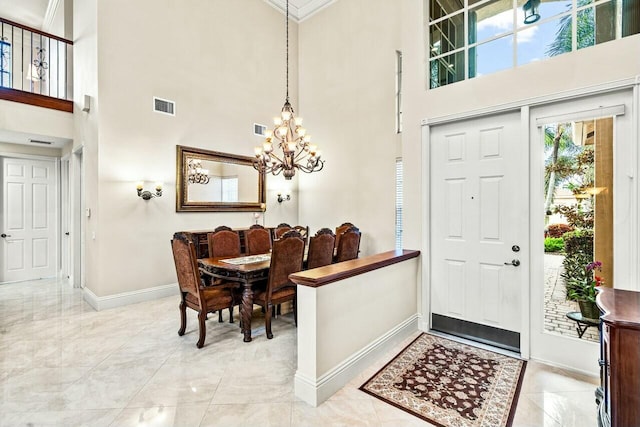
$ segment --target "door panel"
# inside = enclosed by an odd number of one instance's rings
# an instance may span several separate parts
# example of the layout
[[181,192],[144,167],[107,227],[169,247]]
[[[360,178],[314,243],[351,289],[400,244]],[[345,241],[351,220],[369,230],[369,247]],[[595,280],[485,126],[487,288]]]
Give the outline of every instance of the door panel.
[[518,154],[526,148],[526,142],[519,138],[520,113],[511,113],[498,116],[468,120],[432,127],[431,132],[431,185],[431,309],[432,313],[515,332],[520,332],[521,321],[523,269],[506,263],[523,255],[512,252],[512,245],[523,244],[527,227],[527,218],[520,215],[521,205],[527,203],[527,182],[526,165],[519,164],[526,159]]
[[55,163],[51,161],[2,158],[3,182],[3,218],[2,231],[6,236],[0,240],[0,256],[3,261],[0,271],[0,282],[37,279],[54,276],[56,272],[56,209],[55,196],[56,192]]

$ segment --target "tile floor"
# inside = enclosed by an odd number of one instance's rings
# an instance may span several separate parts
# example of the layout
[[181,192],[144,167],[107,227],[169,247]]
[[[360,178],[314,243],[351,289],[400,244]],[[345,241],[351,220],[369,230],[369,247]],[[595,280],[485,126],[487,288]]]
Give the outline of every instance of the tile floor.
[[[369,368],[317,409],[294,398],[293,383],[296,364],[295,328],[291,314],[281,316],[273,322],[274,340],[267,340],[260,320],[256,320],[253,343],[243,343],[237,324],[217,323],[217,316],[210,317],[205,348],[197,350],[197,326],[193,312],[188,313],[187,335],[179,338],[178,296],[99,312],[95,311],[82,300],[81,292],[62,281],[43,280],[0,285],[0,426],[158,426],[394,426],[426,426],[430,425],[356,389],[403,347],[404,343]],[[597,379],[584,377],[538,363],[529,362],[513,426],[596,427],[594,395]]]

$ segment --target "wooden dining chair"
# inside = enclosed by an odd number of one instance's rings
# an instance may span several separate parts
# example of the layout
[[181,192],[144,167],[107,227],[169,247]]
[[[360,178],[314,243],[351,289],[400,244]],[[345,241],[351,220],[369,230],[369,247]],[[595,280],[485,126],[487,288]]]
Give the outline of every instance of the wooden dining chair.
[[354,227],[351,227],[342,234],[337,250],[334,262],[340,262],[358,258],[358,256],[361,234],[358,228]]
[[280,239],[283,234],[292,229],[292,228],[289,224],[285,223],[280,223],[274,230],[274,239]]
[[341,225],[337,227],[336,228],[335,236],[336,236],[335,247],[337,250],[340,240],[341,236],[351,227],[355,227],[355,225],[349,222],[346,222]]
[[[232,258],[241,256],[241,249],[239,233],[226,226],[220,226],[215,229],[213,233],[207,233],[209,257],[215,258],[222,257]],[[239,282],[227,281],[220,279],[216,279],[209,285],[214,286],[225,286],[233,288],[240,288]],[[230,306],[229,312],[230,323],[234,323],[233,312],[233,306]],[[222,311],[219,311],[218,321],[222,323]]]
[[308,244],[309,240],[309,227],[307,226],[297,225],[293,227],[294,230],[299,232],[304,240],[305,240],[305,244]]
[[309,243],[309,249],[307,259],[307,269],[311,269],[331,264],[334,256],[335,236],[329,228],[322,228],[316,232],[315,236],[311,237]]
[[274,242],[273,247],[268,278],[266,288],[262,289],[259,288],[255,289],[253,303],[263,307],[265,314],[265,326],[267,338],[269,339],[273,338],[271,327],[271,322],[274,306],[289,301],[293,301],[294,320],[297,326],[296,285],[289,280],[288,276],[293,273],[298,272],[302,270],[304,254],[304,241],[299,233],[293,230],[291,230],[282,236],[278,241]]
[[226,226],[220,226],[215,229],[213,233],[208,233],[208,243],[209,257],[215,258],[220,257],[239,257],[241,254],[241,247],[239,233]]
[[271,250],[271,239],[269,231],[261,225],[252,225],[245,233],[246,251],[248,255],[262,254],[267,253]]
[[197,264],[195,248],[192,242],[180,234],[176,234],[171,242],[172,249],[181,297],[181,301],[179,305],[181,324],[178,335],[183,336],[186,329],[186,307],[190,308],[198,312],[199,332],[199,338],[196,344],[198,348],[202,348],[206,337],[206,326],[205,322],[207,313],[211,313],[231,307],[237,303],[230,288],[216,286],[206,287],[202,285],[200,273]]

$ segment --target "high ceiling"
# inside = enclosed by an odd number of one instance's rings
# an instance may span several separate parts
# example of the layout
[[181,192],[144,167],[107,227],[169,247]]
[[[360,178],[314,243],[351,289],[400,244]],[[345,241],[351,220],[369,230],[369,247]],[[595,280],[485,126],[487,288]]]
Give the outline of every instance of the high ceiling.
[[[42,29],[49,3],[51,2],[53,6],[57,6],[58,0],[0,0],[0,14],[3,18],[29,26],[38,29]],[[289,0],[290,15],[292,19],[299,22],[309,17],[321,9],[337,0]],[[286,0],[264,0],[269,4],[283,12],[285,11],[286,4]]]
[[50,0],[0,0],[0,15],[4,18],[33,28],[38,29],[42,29],[43,24],[49,1]]

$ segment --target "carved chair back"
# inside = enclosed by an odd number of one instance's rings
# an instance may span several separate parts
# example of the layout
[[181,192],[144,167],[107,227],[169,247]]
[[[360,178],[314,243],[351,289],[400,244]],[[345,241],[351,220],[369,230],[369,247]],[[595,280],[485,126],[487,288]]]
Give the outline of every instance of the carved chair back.
[[306,244],[308,244],[309,240],[309,227],[307,226],[297,225],[293,227],[294,230],[300,233],[302,237]]
[[248,229],[245,233],[246,251],[248,255],[252,255],[259,254],[268,253],[271,248],[271,239],[270,232],[266,229],[264,227],[260,228],[252,228]]
[[222,229],[219,227],[217,228],[221,230],[208,234],[208,248],[210,257],[238,257],[241,253],[241,246],[239,233],[230,229]]
[[179,286],[182,293],[191,296],[190,300],[197,303],[201,308],[200,284],[201,280],[196,259],[195,248],[192,242],[182,235],[176,234],[171,242],[173,254]]
[[305,245],[301,235],[297,232],[292,230],[283,235],[278,241],[274,242],[270,265],[266,296],[266,301],[270,302],[272,293],[289,286],[294,287],[296,285],[289,281],[288,275],[302,270]]
[[309,243],[309,249],[307,259],[307,268],[311,269],[326,265],[331,264],[333,259],[335,243],[335,236],[331,230],[327,228],[322,228],[317,232],[315,236],[311,237]]
[[279,239],[288,231],[292,229],[292,228],[289,224],[285,223],[280,223],[274,230],[274,237],[275,239]]
[[346,222],[341,225],[337,227],[336,228],[335,237],[336,235],[336,240],[335,242],[336,248],[338,247],[340,240],[342,236],[349,228],[354,227],[355,227],[352,223],[348,222]]
[[344,261],[358,258],[359,246],[360,244],[361,234],[358,228],[354,227],[349,227],[342,235],[339,242],[336,255],[335,262],[340,262]]

